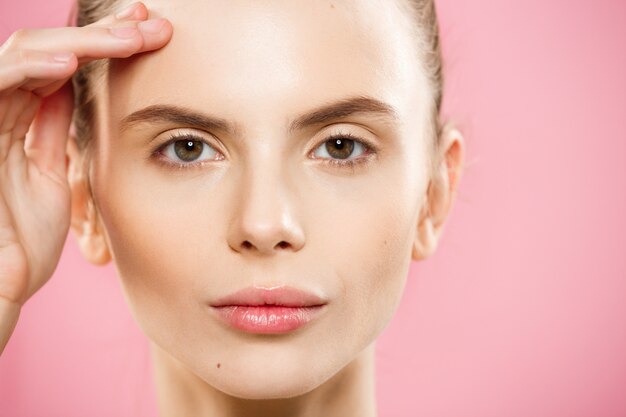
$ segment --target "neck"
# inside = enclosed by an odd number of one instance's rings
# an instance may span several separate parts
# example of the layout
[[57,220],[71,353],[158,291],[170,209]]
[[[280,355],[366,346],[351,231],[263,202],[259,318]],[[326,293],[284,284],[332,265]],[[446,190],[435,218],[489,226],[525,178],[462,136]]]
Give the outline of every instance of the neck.
[[223,417],[264,416],[281,417],[326,417],[353,416],[376,417],[375,380],[375,343],[374,341],[352,361],[324,383],[311,391],[302,395],[290,398],[263,400],[251,400],[234,397],[217,390],[191,372],[177,360],[151,342],[151,348],[160,417],[171,417],[185,415]]

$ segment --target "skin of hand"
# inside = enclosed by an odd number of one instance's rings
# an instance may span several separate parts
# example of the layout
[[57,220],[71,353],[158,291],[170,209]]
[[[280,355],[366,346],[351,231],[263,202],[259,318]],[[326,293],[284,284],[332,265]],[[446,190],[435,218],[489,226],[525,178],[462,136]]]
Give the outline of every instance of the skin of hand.
[[[176,2],[153,0],[145,3],[170,20],[177,30],[169,44],[154,53],[113,61],[106,81],[96,93],[99,108],[96,153],[88,174],[77,167],[72,196],[76,205],[72,224],[85,258],[99,265],[113,259],[132,313],[145,334],[153,341],[162,415],[222,415],[225,409],[260,414],[261,401],[269,415],[280,415],[288,399],[295,410],[340,394],[344,402],[349,384],[324,384],[351,380],[346,373],[386,326],[400,302],[411,259],[425,259],[434,251],[453,201],[463,159],[463,139],[456,129],[445,129],[439,140],[440,164],[430,173],[429,86],[408,31],[410,18],[390,1],[196,1]],[[211,314],[210,302],[249,285],[269,287],[286,284],[316,293],[328,300],[325,313],[295,333],[281,337],[245,334],[229,328]],[[397,118],[369,113],[352,114],[290,131],[291,121],[315,109],[354,96],[372,96],[394,107]],[[331,165],[326,142],[332,134],[350,134],[357,139],[351,158],[363,162],[351,167]],[[198,117],[172,119],[173,112],[154,105],[176,106],[202,116],[211,115],[236,126],[230,129],[198,123]],[[182,137],[193,148],[176,147],[174,139]],[[93,196],[81,184],[88,177]],[[351,415],[372,415],[369,410]]]
[[0,48],[0,352],[2,352],[16,324],[21,306],[48,281],[56,268],[70,227],[71,213],[71,188],[68,181],[68,161],[66,149],[74,102],[70,78],[79,67],[95,59],[106,58],[125,58],[137,53],[155,50],[165,45],[171,38],[173,31],[172,24],[165,19],[147,20],[147,9],[142,5],[130,19],[119,19],[114,16],[108,16],[91,25],[80,27],[21,29],[13,33]]

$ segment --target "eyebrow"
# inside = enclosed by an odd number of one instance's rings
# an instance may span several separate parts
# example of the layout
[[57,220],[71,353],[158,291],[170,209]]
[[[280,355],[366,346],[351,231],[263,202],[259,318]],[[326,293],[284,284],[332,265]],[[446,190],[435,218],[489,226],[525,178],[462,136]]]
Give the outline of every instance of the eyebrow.
[[[211,115],[198,112],[181,106],[164,104],[155,104],[143,108],[124,117],[120,123],[120,133],[138,124],[145,123],[171,123],[208,130],[220,130],[237,136],[242,131],[240,126],[225,119]],[[314,125],[360,113],[376,115],[391,118],[394,122],[399,120],[398,112],[393,106],[370,96],[361,95],[349,97],[317,108],[298,117],[292,121],[289,127],[289,133]]]

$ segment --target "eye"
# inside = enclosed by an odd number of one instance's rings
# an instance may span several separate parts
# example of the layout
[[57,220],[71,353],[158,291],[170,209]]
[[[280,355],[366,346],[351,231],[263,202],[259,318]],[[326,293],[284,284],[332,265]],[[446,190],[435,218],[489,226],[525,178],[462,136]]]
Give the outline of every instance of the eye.
[[192,166],[201,164],[205,161],[222,159],[221,155],[201,137],[190,133],[174,133],[167,142],[159,146],[155,153],[160,162],[179,168],[189,168]]
[[[324,159],[326,163],[338,166],[348,166],[353,167],[356,165],[367,162],[370,158],[359,156],[358,155],[366,155],[374,153],[372,148],[361,139],[349,133],[343,133],[339,134],[334,134],[329,137],[322,143],[316,149],[313,153],[314,156]],[[355,154],[358,156],[349,158]]]

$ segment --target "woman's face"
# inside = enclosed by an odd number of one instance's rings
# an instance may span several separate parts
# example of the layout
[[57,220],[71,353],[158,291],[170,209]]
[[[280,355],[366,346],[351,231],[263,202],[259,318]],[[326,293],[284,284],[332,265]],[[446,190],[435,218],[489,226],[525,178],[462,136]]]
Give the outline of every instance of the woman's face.
[[[109,248],[134,315],[148,337],[201,378],[224,393],[244,398],[279,398],[305,393],[325,382],[372,343],[390,320],[400,300],[408,271],[420,207],[428,184],[429,139],[427,135],[428,85],[414,55],[414,44],[410,34],[411,18],[393,2],[367,1],[200,1],[172,2],[144,1],[151,12],[169,18],[175,30],[170,43],[160,50],[113,62],[106,88],[98,92],[101,106],[91,183]],[[219,298],[250,285],[269,287],[287,285],[313,292],[329,302],[322,314],[302,328],[282,335],[251,334],[227,326],[213,314],[209,305]],[[154,105],[181,107],[202,117],[222,118],[230,127],[214,125],[168,111],[128,116]],[[389,111],[362,99],[346,111],[322,115],[328,105],[363,96],[385,103]],[[161,146],[174,136],[188,134],[200,141],[193,147]],[[350,135],[355,147],[339,149],[329,136]],[[309,123],[292,123],[316,111]],[[331,164],[335,162],[355,161],[355,166]]]

